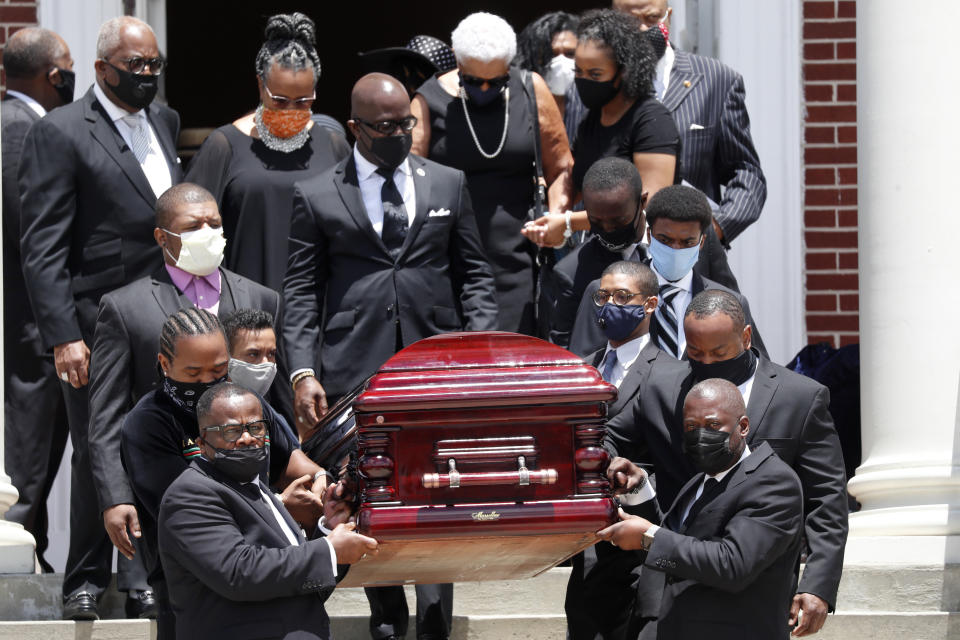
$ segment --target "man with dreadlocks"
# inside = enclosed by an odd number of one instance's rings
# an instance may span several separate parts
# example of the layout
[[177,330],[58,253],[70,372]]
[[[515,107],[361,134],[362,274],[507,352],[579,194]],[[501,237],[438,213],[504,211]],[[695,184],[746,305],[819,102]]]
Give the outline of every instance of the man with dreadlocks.
[[[156,593],[159,607],[158,638],[173,638],[175,620],[169,605],[168,594],[157,552],[157,518],[163,493],[200,453],[196,440],[199,434],[196,403],[204,391],[227,378],[229,358],[226,336],[218,318],[207,310],[187,307],[170,316],[164,324],[160,335],[158,361],[162,374],[162,386],[145,395],[127,415],[121,431],[122,462],[131,484],[142,530],[141,541],[150,582]],[[268,404],[261,400],[264,418],[269,426],[265,439],[269,477],[263,479],[265,484],[283,492],[280,499],[296,521],[309,530],[315,528],[322,511],[322,501],[308,489],[316,477],[326,473],[303,454],[281,416]]]

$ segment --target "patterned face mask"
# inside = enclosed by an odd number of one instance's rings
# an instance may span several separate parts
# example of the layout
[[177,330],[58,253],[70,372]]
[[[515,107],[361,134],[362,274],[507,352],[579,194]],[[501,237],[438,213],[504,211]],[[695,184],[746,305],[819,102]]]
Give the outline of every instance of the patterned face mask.
[[272,135],[278,138],[285,139],[290,138],[304,130],[311,118],[311,111],[307,109],[273,109],[262,106],[262,121]]

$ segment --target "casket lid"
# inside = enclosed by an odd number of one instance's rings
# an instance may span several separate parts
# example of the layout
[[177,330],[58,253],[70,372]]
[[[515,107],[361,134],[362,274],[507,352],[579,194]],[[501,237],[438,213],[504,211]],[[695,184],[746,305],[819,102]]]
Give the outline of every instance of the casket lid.
[[596,369],[565,349],[536,338],[507,332],[462,332],[442,334],[419,341],[400,351],[383,365],[368,381],[367,387],[354,404],[356,410],[362,412],[401,409],[547,404],[609,401],[616,397],[616,388],[604,381]]

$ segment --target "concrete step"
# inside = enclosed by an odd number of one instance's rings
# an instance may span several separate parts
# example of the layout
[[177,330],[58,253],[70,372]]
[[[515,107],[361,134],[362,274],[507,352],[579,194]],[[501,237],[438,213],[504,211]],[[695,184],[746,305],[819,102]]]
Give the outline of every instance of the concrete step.
[[156,640],[155,624],[146,620],[102,620],[94,622],[70,622],[66,621],[46,622],[38,621],[0,622],[0,639],[5,640]]

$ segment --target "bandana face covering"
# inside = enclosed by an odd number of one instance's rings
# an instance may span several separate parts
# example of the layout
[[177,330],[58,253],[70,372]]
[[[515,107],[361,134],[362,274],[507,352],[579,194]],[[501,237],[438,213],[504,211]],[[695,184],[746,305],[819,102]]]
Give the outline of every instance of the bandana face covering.
[[192,412],[195,411],[196,402],[205,391],[222,382],[226,381],[227,375],[211,382],[183,382],[174,380],[164,375],[163,382],[163,392],[176,404],[182,408]]
[[264,124],[270,133],[278,138],[285,139],[290,138],[304,130],[311,118],[311,111],[304,109],[274,109],[263,107],[261,117]]

